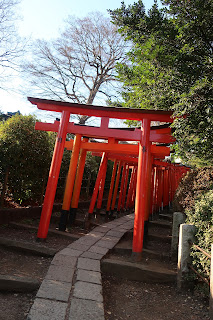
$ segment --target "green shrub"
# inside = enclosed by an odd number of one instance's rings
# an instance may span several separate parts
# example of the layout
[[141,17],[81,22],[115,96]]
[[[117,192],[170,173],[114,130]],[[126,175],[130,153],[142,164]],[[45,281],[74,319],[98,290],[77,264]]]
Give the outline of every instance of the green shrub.
[[19,201],[20,203],[25,200],[29,200],[40,201],[47,178],[50,165],[52,150],[54,145],[52,143],[51,135],[46,132],[34,130],[36,119],[32,116],[15,115],[7,120],[0,123],[0,177],[3,185],[5,174],[9,170],[9,175],[7,184],[8,192],[15,201]]
[[[195,225],[196,229],[196,244],[203,249],[208,253],[211,254],[211,245],[213,242],[213,189],[202,194],[199,199],[195,200],[195,206],[194,211],[186,210],[187,219],[186,222]],[[210,274],[210,259],[203,254],[199,251],[193,247],[191,255],[193,258],[193,264],[198,272],[202,274],[203,276],[208,278]]]

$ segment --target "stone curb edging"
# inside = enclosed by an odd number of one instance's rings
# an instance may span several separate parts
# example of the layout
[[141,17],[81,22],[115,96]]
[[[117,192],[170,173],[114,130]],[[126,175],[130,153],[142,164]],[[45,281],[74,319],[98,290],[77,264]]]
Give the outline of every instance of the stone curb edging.
[[90,232],[56,254],[53,259],[46,275],[37,293],[36,297],[26,320],[90,320],[94,319],[99,320],[104,320],[104,312],[100,263],[101,259],[118,243],[121,238],[127,231],[132,229],[134,224],[134,215],[130,214],[99,226],[95,228]]

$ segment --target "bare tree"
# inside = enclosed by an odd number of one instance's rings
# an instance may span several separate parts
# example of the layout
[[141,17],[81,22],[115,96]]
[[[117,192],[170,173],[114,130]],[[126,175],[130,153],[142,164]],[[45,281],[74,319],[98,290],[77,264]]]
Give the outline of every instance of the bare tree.
[[17,59],[19,58],[23,51],[23,43],[17,33],[16,29],[15,22],[18,18],[16,14],[16,8],[20,1],[21,0],[0,0],[0,89],[4,88],[3,82],[7,81],[8,73],[8,69],[16,69],[18,65]]
[[[27,74],[30,82],[33,94],[37,94],[43,97],[57,99],[64,101],[70,101],[78,103],[92,104],[95,98],[99,98],[104,95],[109,98],[112,92],[113,83],[116,81],[115,66],[118,62],[123,62],[125,58],[125,50],[126,44],[118,32],[116,27],[110,21],[110,19],[97,12],[95,12],[82,19],[70,16],[68,20],[64,31],[58,39],[50,42],[39,40],[34,44],[30,62],[25,63],[24,70]],[[89,118],[85,116],[80,118],[80,123],[84,123]]]

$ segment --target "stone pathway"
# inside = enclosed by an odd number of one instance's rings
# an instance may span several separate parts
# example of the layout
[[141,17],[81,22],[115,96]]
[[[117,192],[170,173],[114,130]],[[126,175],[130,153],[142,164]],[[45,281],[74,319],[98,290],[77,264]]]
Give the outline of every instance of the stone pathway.
[[56,254],[42,283],[38,291],[34,302],[26,320],[95,320],[104,320],[104,311],[102,291],[102,285],[100,265],[101,260],[119,241],[125,233],[133,228],[134,220],[134,215],[130,214],[99,226],[95,228],[89,233],[84,236]]

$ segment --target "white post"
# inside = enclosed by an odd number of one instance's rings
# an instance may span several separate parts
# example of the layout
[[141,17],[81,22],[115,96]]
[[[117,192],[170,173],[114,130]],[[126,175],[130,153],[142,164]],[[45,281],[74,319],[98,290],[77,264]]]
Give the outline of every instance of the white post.
[[184,214],[181,212],[174,212],[173,215],[173,219],[172,234],[171,251],[171,258],[173,261],[177,261],[178,251],[179,232],[180,223],[181,224],[183,224],[185,221],[185,214]]
[[177,286],[180,290],[183,286],[185,278],[185,275],[189,272],[188,265],[191,261],[190,254],[190,246],[189,241],[194,242],[194,237],[196,229],[194,225],[185,224],[181,224],[180,226],[179,237],[178,258],[178,265],[177,282]]

